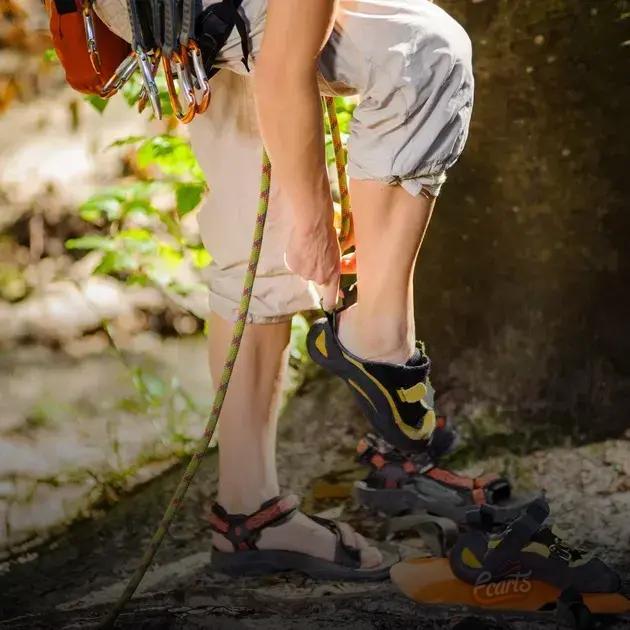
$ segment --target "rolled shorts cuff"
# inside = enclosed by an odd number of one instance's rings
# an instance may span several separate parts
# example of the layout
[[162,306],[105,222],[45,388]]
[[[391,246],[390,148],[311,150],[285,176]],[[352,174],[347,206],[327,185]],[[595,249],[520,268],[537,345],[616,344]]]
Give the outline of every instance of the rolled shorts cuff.
[[443,186],[447,179],[447,175],[445,171],[440,171],[436,173],[428,174],[409,175],[404,177],[396,176],[374,176],[355,164],[350,163],[348,168],[349,176],[354,179],[379,181],[393,186],[399,185],[414,197],[419,196],[425,192],[434,197],[438,197]]
[[[315,310],[319,308],[319,297],[313,285],[295,277],[288,275],[257,279],[255,283],[248,314],[246,324],[272,324],[290,321],[294,315],[300,312]],[[238,318],[242,288],[230,278],[224,286],[216,286],[223,283],[213,281],[209,282],[209,309],[227,321],[235,322]]]

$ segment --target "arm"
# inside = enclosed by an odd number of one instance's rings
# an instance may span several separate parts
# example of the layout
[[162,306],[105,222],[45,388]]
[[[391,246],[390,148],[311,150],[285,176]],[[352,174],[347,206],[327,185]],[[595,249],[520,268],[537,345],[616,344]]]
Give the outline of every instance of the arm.
[[289,198],[293,211],[292,237],[287,250],[287,263],[293,271],[305,278],[324,286],[321,290],[326,306],[331,307],[336,302],[339,278],[339,249],[333,224],[333,207],[325,160],[323,123],[320,96],[317,81],[317,63],[319,55],[331,32],[338,0],[269,0],[267,22],[261,50],[257,58],[254,75],[257,107],[263,139],[273,164],[274,176]]

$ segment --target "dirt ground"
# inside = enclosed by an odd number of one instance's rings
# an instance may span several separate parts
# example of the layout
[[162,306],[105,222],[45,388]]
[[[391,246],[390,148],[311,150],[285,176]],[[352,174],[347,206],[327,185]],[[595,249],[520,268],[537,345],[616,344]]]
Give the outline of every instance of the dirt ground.
[[[317,584],[301,577],[279,576],[262,579],[231,579],[209,572],[210,531],[203,517],[216,485],[216,454],[209,454],[172,529],[139,593],[119,619],[119,628],[211,628],[215,629],[294,628],[375,629],[402,628],[555,628],[556,620],[551,616],[526,617],[522,615],[486,616],[455,609],[419,607],[398,593],[391,583],[360,585],[337,583]],[[142,553],[181,472],[178,468],[147,484],[109,511],[72,527],[68,533],[36,552],[7,564],[0,580],[2,611],[0,627],[14,629],[91,628],[104,617]],[[618,568],[625,578],[625,590],[630,592],[630,527],[626,521],[630,508],[626,442],[612,441],[575,449],[561,447],[513,458],[505,454],[468,468],[472,472],[493,466],[518,476],[528,488],[545,485],[557,519],[570,526],[572,540],[585,543]],[[279,456],[283,486],[303,494],[305,510],[346,518],[368,535],[378,539],[380,520],[355,508],[350,497],[352,481],[363,473],[353,462],[353,448],[364,427],[342,386],[323,377],[309,381],[287,406],[281,426]],[[429,554],[419,537],[412,535],[385,543],[404,556]],[[630,627],[629,617],[605,624],[609,628]]]

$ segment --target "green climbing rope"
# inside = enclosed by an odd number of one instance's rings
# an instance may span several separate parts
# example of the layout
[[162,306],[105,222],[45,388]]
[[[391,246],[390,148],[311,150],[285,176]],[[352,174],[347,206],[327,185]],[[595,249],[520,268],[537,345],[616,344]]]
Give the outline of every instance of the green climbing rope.
[[[263,150],[262,170],[259,202],[249,262],[244,281],[244,286],[239,308],[238,317],[234,325],[232,338],[209,418],[206,427],[165,512],[138,566],[129,580],[122,594],[101,625],[104,629],[113,627],[118,616],[134,594],[152,562],[179,509],[213,437],[220,415],[241,343],[246,323],[262,245],[264,229],[268,210],[271,179],[271,166],[267,153]],[[330,124],[336,160],[342,210],[342,222],[341,237],[342,243],[350,229],[350,209],[344,150],[342,142],[333,98],[326,97],[324,101]]]
[[350,199],[346,166],[346,158],[345,147],[343,146],[334,98],[330,97],[323,97],[324,104],[329,120],[334,151],[337,174],[341,208],[341,227],[339,237],[342,248],[346,242],[351,230],[351,212]]

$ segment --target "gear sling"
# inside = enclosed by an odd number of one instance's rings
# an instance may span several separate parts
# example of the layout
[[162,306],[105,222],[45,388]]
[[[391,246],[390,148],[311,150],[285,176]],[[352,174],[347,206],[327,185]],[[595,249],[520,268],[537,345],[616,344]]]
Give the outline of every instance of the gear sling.
[[201,10],[199,0],[126,0],[132,36],[131,46],[109,30],[94,11],[93,0],[43,0],[49,16],[49,25],[54,47],[66,74],[66,80],[75,90],[108,99],[118,92],[136,71],[140,71],[143,85],[138,101],[138,108],[141,112],[149,102],[157,119],[162,119],[162,106],[155,78],[161,64],[164,71],[169,99],[176,117],[183,123],[190,123],[197,113],[203,113],[208,108],[211,96],[209,78],[219,70],[214,66],[218,56],[235,27],[240,34],[244,65],[248,70],[249,44],[246,26],[238,10],[243,0],[225,0]]

